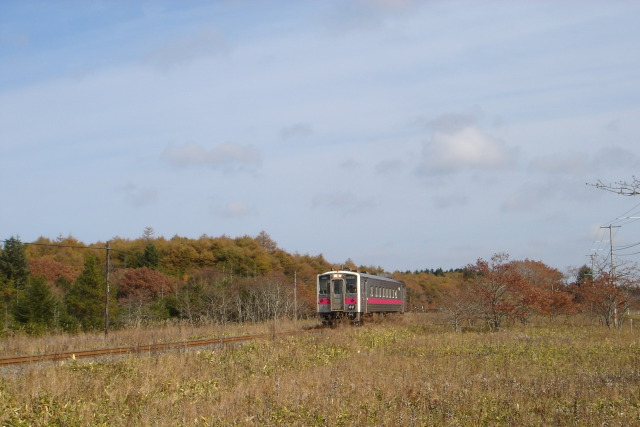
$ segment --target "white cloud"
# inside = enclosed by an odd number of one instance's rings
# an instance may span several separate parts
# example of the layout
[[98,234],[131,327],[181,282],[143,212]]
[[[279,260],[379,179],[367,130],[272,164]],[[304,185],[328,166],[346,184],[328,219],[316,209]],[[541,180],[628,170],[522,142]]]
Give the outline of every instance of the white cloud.
[[[568,242],[586,232],[587,224],[619,214],[637,201],[598,191],[584,182],[629,180],[640,169],[637,55],[628,55],[640,33],[636,18],[640,2],[584,3],[578,10],[572,2],[469,3],[464,7],[448,2],[398,2],[391,0],[358,0],[345,5],[341,2],[164,2],[151,14],[142,2],[102,3],[104,11],[87,15],[85,1],[70,9],[21,7],[22,13],[7,15],[0,78],[1,169],[10,185],[1,186],[3,199],[17,201],[2,214],[4,228],[28,237],[70,231],[89,241],[123,233],[128,226],[137,234],[148,222],[148,211],[131,206],[157,206],[153,218],[168,234],[243,233],[277,226],[288,250],[325,254],[330,261],[350,257],[366,264],[379,262],[387,268],[457,266],[497,250],[522,247],[531,237]],[[588,243],[560,245],[543,260],[560,266],[579,256]],[[97,193],[102,195],[73,218],[91,218],[86,225],[60,213]],[[362,236],[360,248],[349,239],[326,239],[326,230],[342,227]],[[53,214],[38,218],[27,196],[43,193]],[[373,260],[365,254],[391,240],[398,246],[392,257]],[[136,183],[125,191],[100,178],[117,169],[120,181]],[[210,171],[250,172],[213,180]],[[426,174],[419,180],[402,172],[403,165]],[[28,47],[21,50],[18,34],[28,34]],[[211,221],[212,214],[240,220]],[[561,213],[553,226],[542,219]],[[405,126],[412,117],[422,117],[417,126]],[[460,252],[461,241],[474,249]],[[308,203],[299,203],[301,193],[308,195]],[[167,165],[183,166],[168,172]]]
[[538,192],[530,193],[525,188],[506,198],[502,205],[502,212],[532,212],[539,204],[539,202],[542,198]]
[[158,67],[160,69],[165,70],[180,64],[191,62],[201,58],[224,54],[228,53],[230,49],[226,41],[220,32],[216,28],[211,27],[202,29],[195,34],[175,40],[151,52],[145,59],[145,63]]
[[443,209],[448,208],[466,206],[469,202],[467,196],[463,195],[449,195],[447,196],[438,196],[434,197],[434,204],[436,208]]
[[198,165],[209,166],[216,169],[221,169],[227,171],[232,170],[234,171],[257,168],[261,162],[260,154],[257,150],[251,147],[237,144],[222,144],[210,149],[206,148],[194,143],[188,143],[181,146],[170,146],[166,147],[163,153],[163,157],[168,161],[179,166],[191,166]]
[[290,126],[283,127],[280,131],[280,137],[284,140],[293,139],[297,139],[307,137],[313,134],[313,130],[310,124],[306,123],[297,123]]
[[156,189],[146,188],[140,188],[132,183],[128,183],[123,189],[127,202],[135,207],[141,207],[150,205],[155,203],[158,199],[158,195]]
[[426,142],[423,147],[423,161],[418,170],[423,173],[448,173],[471,169],[482,170],[500,169],[510,166],[515,162],[517,155],[517,150],[509,147],[501,140],[491,137],[475,126],[465,126],[460,129],[447,132],[443,131],[438,131],[434,133],[430,141]]
[[374,169],[377,174],[396,174],[402,171],[404,167],[404,163],[400,160],[385,160],[378,163],[374,166]]
[[619,132],[620,130],[620,120],[618,119],[613,119],[609,121],[602,127],[606,130],[610,132]]
[[383,18],[379,12],[370,7],[365,4],[351,3],[346,2],[338,4],[340,5],[324,16],[324,22],[329,30],[333,32],[337,35],[343,36],[347,33],[354,31],[370,31],[380,28],[384,22]]
[[360,198],[350,191],[342,191],[344,192],[326,193],[320,193],[314,196],[312,203],[314,207],[328,208],[344,214],[351,214],[361,212],[370,207],[374,206],[374,203],[370,200]]
[[[479,118],[482,113],[480,109],[477,106],[474,110],[467,113],[446,113],[434,119],[426,121],[426,126],[436,132],[451,133],[462,130],[467,127],[475,126],[477,123]],[[424,119],[417,119],[421,122],[424,122]]]
[[589,166],[588,156],[584,153],[578,152],[569,152],[565,153],[554,153],[538,157],[532,160],[530,164],[529,169],[534,172],[556,174],[583,174],[588,170]]
[[356,160],[352,158],[348,159],[347,159],[340,163],[338,165],[339,168],[345,170],[354,170],[359,169],[362,165],[361,163]]
[[392,10],[403,9],[408,7],[412,5],[417,2],[414,0],[361,0],[361,2],[375,5],[381,8]]
[[583,203],[593,202],[594,197],[597,196],[591,187],[584,184],[583,174],[559,175],[555,172],[551,173],[542,174],[533,181],[527,181],[519,185],[518,188],[505,198],[502,207],[502,212],[540,212],[551,209],[555,210],[559,206],[565,206],[565,215],[569,210],[568,205],[576,202]]
[[230,218],[243,218],[255,213],[255,209],[248,205],[247,203],[239,201],[234,201],[226,204],[223,208],[218,210],[218,215],[223,217]]
[[614,170],[619,173],[623,170],[633,173],[637,173],[638,168],[640,168],[640,157],[632,151],[615,146],[601,149],[595,155],[593,159],[593,168],[595,169],[609,171]]

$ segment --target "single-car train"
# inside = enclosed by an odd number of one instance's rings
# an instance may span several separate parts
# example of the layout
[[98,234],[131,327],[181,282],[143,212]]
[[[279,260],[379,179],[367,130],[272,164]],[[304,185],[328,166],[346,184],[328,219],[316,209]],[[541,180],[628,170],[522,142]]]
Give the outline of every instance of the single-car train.
[[356,323],[360,323],[365,315],[376,313],[404,313],[406,309],[406,286],[404,282],[392,279],[388,277],[346,270],[336,270],[317,275],[317,311],[324,324],[333,324],[337,319],[346,318]]

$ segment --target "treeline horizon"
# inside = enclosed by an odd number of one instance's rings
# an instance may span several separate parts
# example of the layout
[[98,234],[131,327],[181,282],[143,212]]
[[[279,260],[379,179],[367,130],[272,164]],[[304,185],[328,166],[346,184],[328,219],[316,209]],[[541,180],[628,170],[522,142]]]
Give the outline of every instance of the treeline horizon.
[[[125,238],[117,236],[107,241],[99,240],[93,243],[85,243],[71,234],[66,236],[60,235],[53,239],[42,235],[32,242],[22,242],[19,235],[10,237],[21,241],[25,247],[34,246],[47,247],[59,249],[68,249],[61,254],[54,255],[52,250],[40,249],[26,249],[27,255],[45,256],[62,260],[63,263],[79,268],[83,266],[84,259],[79,255],[86,250],[106,252],[108,244],[111,252],[111,258],[125,267],[135,267],[139,262],[137,251],[143,246],[152,243],[157,247],[168,247],[175,243],[187,244],[192,246],[196,253],[206,250],[204,242],[219,241],[213,244],[212,249],[222,248],[227,243],[232,241],[241,247],[249,240],[256,240],[261,246],[269,251],[276,250],[292,257],[303,257],[319,259],[328,266],[335,269],[346,268],[356,269],[363,272],[376,273],[396,273],[415,274],[426,273],[441,277],[446,273],[463,272],[468,265],[446,268],[441,266],[410,269],[395,269],[391,271],[379,265],[356,264],[350,257],[342,262],[326,261],[323,254],[312,255],[307,253],[303,254],[297,252],[291,253],[277,246],[266,231],[262,231],[256,236],[245,234],[241,236],[231,237],[225,234],[216,237],[203,234],[197,238],[182,236],[177,234],[170,238],[162,236],[154,236],[152,228],[148,227],[141,237],[133,238]],[[200,254],[194,259],[192,264],[212,264],[211,257]],[[257,264],[252,266],[250,260],[248,265],[240,265],[239,273],[250,274],[253,267],[255,273]],[[228,262],[228,253],[223,253],[221,257],[212,263],[216,264]],[[163,267],[170,271],[177,269],[172,260],[168,260]],[[192,269],[193,265],[178,266],[177,270]],[[95,252],[98,259],[104,259],[106,255],[100,256],[99,252]],[[73,252],[76,256],[68,256]],[[179,258],[179,262],[186,261]],[[0,240],[1,243],[8,240]]]
[[[134,239],[115,238],[107,242],[85,244],[71,236],[52,239],[41,237],[34,242],[22,243],[17,236],[6,239],[0,253],[0,298],[4,309],[0,315],[5,333],[17,330],[28,332],[98,330],[105,324],[106,294],[109,286],[109,324],[116,328],[156,321],[181,320],[192,322],[255,322],[280,317],[315,317],[317,273],[344,268],[376,274],[385,272],[380,266],[357,266],[350,258],[339,264],[328,262],[323,255],[292,254],[280,248],[264,230],[256,236],[218,237],[202,236],[196,239],[177,236],[171,238],[155,237],[152,228],[147,227],[141,237]],[[619,326],[623,319],[619,316],[633,301],[637,284],[636,275],[626,272],[624,277],[613,277],[582,266],[572,283],[562,272],[539,261],[526,260],[510,260],[508,254],[496,254],[490,261],[478,259],[476,263],[455,269],[430,268],[390,273],[393,277],[407,283],[409,308],[416,311],[437,310],[448,313],[453,327],[458,330],[464,326],[496,329],[517,321],[526,322],[531,315],[555,316],[580,312],[588,309],[607,326]],[[625,291],[611,299],[611,295],[620,289]]]

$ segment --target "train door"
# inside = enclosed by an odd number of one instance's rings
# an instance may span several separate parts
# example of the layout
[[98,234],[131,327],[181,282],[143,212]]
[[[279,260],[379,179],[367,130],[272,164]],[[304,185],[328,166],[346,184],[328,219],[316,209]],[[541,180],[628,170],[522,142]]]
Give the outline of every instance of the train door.
[[330,295],[331,303],[331,311],[344,311],[345,283],[343,279],[333,279],[331,282],[331,291]]

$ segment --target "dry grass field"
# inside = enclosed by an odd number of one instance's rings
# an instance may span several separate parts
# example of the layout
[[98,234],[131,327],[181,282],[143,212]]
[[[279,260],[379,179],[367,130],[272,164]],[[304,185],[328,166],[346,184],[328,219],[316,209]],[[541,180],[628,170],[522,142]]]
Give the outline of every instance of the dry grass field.
[[[0,425],[237,425],[241,426],[286,425],[369,425],[373,426],[468,425],[639,425],[640,419],[640,331],[630,329],[612,330],[573,318],[558,320],[554,323],[539,321],[527,326],[516,326],[496,333],[476,332],[454,333],[432,315],[407,314],[403,317],[356,327],[341,326],[335,329],[223,347],[87,361],[69,361],[0,370]],[[197,337],[267,332],[274,327],[270,324],[251,326],[178,327],[112,333],[108,345],[176,340]],[[77,336],[44,339],[12,338],[0,342],[2,355],[88,348],[106,345],[103,336]],[[294,323],[276,324],[276,330],[293,329]]]

